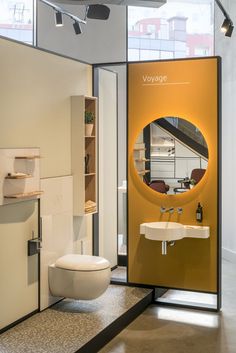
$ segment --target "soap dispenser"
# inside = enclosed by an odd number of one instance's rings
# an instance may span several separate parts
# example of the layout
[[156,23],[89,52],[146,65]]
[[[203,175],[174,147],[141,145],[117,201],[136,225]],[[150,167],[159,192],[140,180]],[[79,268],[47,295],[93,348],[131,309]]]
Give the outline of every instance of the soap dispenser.
[[196,219],[198,222],[202,222],[203,218],[203,209],[200,203],[201,202],[198,202],[198,206],[196,210]]

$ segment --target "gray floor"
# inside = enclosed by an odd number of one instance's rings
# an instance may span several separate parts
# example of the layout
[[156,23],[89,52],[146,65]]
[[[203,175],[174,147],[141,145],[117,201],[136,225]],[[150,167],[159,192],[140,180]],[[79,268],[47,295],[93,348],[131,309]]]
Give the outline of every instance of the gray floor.
[[102,353],[197,353],[236,353],[236,265],[225,261],[223,263],[223,307],[221,313],[209,313],[201,311],[185,310],[151,306],[141,315],[99,352]]
[[100,297],[91,301],[78,301],[66,299],[51,308],[33,316],[15,327],[7,331],[0,336],[0,353],[74,353],[81,347],[133,306],[150,293],[150,289],[138,288],[110,285],[107,291]]
[[160,297],[157,300],[158,303],[164,303],[179,304],[193,306],[197,306],[203,308],[208,308],[217,309],[217,295],[213,294],[202,293],[196,292],[187,291],[175,290],[169,290],[166,292]]
[[127,268],[123,266],[119,266],[114,270],[112,271],[111,276],[111,280],[122,282],[127,282]]

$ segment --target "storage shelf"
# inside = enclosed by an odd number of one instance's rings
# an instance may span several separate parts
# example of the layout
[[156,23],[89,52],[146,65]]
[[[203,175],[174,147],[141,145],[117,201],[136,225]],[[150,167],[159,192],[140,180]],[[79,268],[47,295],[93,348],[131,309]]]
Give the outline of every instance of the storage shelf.
[[85,209],[85,214],[88,215],[96,214],[97,212],[97,210],[94,210],[90,212],[91,211],[87,212],[86,211]]
[[[77,96],[71,96],[71,105],[72,145],[71,152],[72,156],[71,161],[74,179],[73,196],[73,215],[80,216],[97,213],[97,149],[97,128],[98,124],[97,107],[97,97]],[[93,122],[93,128],[90,136],[85,127],[85,112],[92,113],[94,117]],[[91,201],[91,204],[86,206],[87,201]]]
[[33,176],[29,174],[27,176],[27,174],[25,175],[8,175],[4,178],[7,179],[21,179],[32,178]]
[[135,162],[150,162],[150,159],[142,158],[140,159],[135,159]]
[[42,158],[38,155],[31,155],[33,156],[27,155],[29,156],[15,156],[15,159],[21,159],[30,160]]
[[95,173],[89,173],[87,174],[83,174],[86,176],[84,177],[89,176],[93,176],[97,174]]
[[85,214],[92,214],[97,212],[97,205],[94,201],[90,200],[89,200],[87,201],[86,201],[84,210]]
[[150,170],[144,170],[142,171],[138,171],[138,175],[145,175],[145,174],[150,172]]
[[173,144],[164,144],[166,145],[162,144],[151,144],[151,147],[168,148],[173,148],[176,146]]
[[4,198],[13,199],[19,199],[32,197],[41,195],[44,192],[42,191],[34,191],[25,193],[20,193],[9,195],[5,195]]
[[3,205],[11,204],[34,199],[38,199],[42,193],[40,185],[40,149],[37,147],[27,147],[23,148],[4,148],[0,149],[1,170],[0,181],[1,186],[0,191],[0,206]]
[[139,147],[141,148],[134,148],[133,151],[144,151],[147,149],[143,147]]

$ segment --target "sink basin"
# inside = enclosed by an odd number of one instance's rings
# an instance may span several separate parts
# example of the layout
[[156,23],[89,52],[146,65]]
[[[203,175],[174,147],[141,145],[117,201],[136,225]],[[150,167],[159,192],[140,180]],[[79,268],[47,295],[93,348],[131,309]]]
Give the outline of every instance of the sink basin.
[[179,223],[175,222],[152,222],[150,223],[144,223],[140,225],[140,234],[144,234],[146,238],[151,240],[168,241],[178,240],[183,238],[185,234],[185,229],[183,225]]
[[146,239],[154,240],[159,241],[173,241],[178,240],[184,238],[202,238],[202,239],[210,237],[210,228],[207,226],[201,226],[183,225],[177,222],[151,222],[149,223],[144,223],[140,225],[140,234],[144,234]]

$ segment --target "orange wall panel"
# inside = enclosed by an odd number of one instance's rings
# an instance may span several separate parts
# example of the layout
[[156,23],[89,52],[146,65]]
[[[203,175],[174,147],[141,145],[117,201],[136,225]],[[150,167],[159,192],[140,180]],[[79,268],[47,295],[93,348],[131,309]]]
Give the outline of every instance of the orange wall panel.
[[[218,227],[218,100],[218,73],[219,59],[215,58],[138,63],[129,63],[128,68],[128,266],[129,270],[128,275],[129,282],[143,284],[211,292],[217,292],[217,249]],[[179,117],[189,121],[200,129],[208,145],[209,157],[207,172],[199,184],[192,190],[186,193],[177,195],[163,195],[152,190],[142,182],[135,169],[133,158],[133,150],[136,139],[143,128],[153,120],[167,116]],[[169,220],[191,225],[197,224],[195,214],[198,202],[203,205],[204,218],[202,224],[210,226],[210,239],[183,239],[176,242],[175,246],[168,248],[167,256],[161,255],[161,242],[148,240],[139,234],[139,225],[144,222],[163,221]],[[183,214],[178,215],[176,211],[172,215],[160,213],[160,206],[171,207],[183,207]]]

